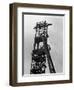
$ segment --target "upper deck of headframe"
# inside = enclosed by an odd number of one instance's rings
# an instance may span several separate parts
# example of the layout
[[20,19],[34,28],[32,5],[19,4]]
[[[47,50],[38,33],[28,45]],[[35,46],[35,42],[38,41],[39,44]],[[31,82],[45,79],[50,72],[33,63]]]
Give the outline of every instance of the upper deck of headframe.
[[34,28],[34,29],[38,29],[39,27],[39,29],[47,27],[53,25],[50,23],[45,22],[47,21],[43,21],[41,22],[37,22],[35,27]]

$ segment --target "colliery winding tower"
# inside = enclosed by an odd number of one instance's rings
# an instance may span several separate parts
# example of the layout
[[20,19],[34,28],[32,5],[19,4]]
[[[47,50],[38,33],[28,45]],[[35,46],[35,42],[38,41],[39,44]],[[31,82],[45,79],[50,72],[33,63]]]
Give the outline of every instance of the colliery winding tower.
[[[47,42],[48,37],[49,39],[48,30],[48,26],[51,26],[53,24],[49,24],[45,21],[41,21],[43,22],[37,22],[35,27],[34,27],[36,34],[35,32],[34,45],[33,44],[34,48],[32,51],[32,60],[31,65],[30,74],[41,74],[45,73],[47,67],[46,64],[46,59],[48,62],[49,72],[52,73],[56,73],[56,71],[54,67],[50,53],[51,48],[50,47],[50,46]],[[39,44],[42,43],[42,46]]]

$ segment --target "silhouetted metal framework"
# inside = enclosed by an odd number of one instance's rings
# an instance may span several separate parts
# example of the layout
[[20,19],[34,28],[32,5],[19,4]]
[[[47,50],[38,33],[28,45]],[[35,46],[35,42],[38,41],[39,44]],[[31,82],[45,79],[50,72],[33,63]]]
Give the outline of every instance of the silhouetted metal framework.
[[[56,73],[52,60],[50,53],[51,47],[50,49],[50,45],[48,45],[47,40],[49,36],[48,35],[48,26],[52,25],[53,24],[49,24],[45,21],[41,21],[43,22],[37,22],[35,27],[34,28],[36,31],[34,41],[34,49],[32,51],[32,60],[30,73],[33,74],[40,74],[45,73],[46,67],[47,67],[46,64],[46,60],[47,58],[50,73]],[[42,41],[43,45],[41,47],[40,44]]]

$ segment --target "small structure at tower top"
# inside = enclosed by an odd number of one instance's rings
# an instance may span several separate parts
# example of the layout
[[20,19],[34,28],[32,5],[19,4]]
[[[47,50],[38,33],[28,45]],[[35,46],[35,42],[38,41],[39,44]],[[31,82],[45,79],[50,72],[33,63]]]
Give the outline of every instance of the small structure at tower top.
[[45,21],[47,20],[41,22],[37,22],[35,27],[33,28],[35,29],[39,28],[40,29],[43,27],[47,27],[53,24],[50,23],[50,24]]

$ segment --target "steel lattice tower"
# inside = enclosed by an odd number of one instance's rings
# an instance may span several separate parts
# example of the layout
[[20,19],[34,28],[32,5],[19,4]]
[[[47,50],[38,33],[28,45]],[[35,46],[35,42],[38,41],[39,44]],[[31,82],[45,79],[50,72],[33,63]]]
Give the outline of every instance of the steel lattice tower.
[[[49,36],[48,35],[48,26],[53,25],[51,24],[46,23],[46,21],[42,22],[44,21],[40,22],[37,22],[35,27],[34,28],[36,32],[35,35],[34,42],[34,46],[33,44],[34,48],[32,51],[32,60],[30,74],[40,74],[45,73],[46,67],[47,67],[46,64],[46,58],[48,60],[48,64],[50,73],[56,73],[52,60],[50,53],[51,47],[50,49],[50,45],[48,45],[47,40]],[[40,44],[42,42],[43,44],[40,48]]]

